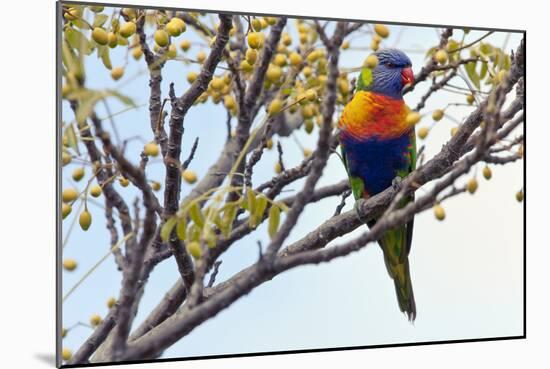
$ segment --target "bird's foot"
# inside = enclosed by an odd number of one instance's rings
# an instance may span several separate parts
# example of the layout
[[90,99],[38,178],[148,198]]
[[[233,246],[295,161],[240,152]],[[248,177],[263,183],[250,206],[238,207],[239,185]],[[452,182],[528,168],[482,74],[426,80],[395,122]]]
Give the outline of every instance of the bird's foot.
[[402,178],[398,176],[396,176],[392,181],[392,187],[395,192],[399,192],[401,189],[402,182]]
[[354,204],[354,209],[358,218],[362,223],[366,223],[366,221],[365,217],[363,217],[360,207],[360,205],[361,201],[356,201]]

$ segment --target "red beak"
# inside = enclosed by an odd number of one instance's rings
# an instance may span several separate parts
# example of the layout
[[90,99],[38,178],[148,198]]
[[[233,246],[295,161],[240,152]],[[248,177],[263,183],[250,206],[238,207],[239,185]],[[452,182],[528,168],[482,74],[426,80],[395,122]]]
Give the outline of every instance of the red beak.
[[401,73],[403,86],[407,85],[408,84],[412,84],[414,81],[414,74],[411,67],[407,67],[403,69]]

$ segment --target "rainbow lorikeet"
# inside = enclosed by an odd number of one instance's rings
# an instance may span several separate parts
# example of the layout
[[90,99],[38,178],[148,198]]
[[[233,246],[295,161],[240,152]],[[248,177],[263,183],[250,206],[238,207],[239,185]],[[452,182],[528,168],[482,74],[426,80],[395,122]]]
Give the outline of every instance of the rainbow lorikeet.
[[[345,107],[339,121],[339,137],[343,159],[349,178],[351,189],[355,199],[366,198],[379,193],[396,183],[394,180],[405,177],[415,169],[416,161],[416,149],[414,124],[407,123],[406,118],[410,110],[403,100],[402,92],[404,85],[414,82],[414,75],[411,68],[411,60],[402,52],[395,49],[384,49],[376,53],[378,64],[372,69],[364,67],[358,79],[356,91],[352,99]],[[410,321],[415,321],[416,309],[409,269],[408,255],[411,248],[414,220],[410,220],[407,224],[386,231],[378,241],[383,253],[388,272],[394,282],[400,310],[406,313]],[[414,199],[412,195],[404,201],[403,206]],[[375,224],[376,220],[366,223],[370,228]]]

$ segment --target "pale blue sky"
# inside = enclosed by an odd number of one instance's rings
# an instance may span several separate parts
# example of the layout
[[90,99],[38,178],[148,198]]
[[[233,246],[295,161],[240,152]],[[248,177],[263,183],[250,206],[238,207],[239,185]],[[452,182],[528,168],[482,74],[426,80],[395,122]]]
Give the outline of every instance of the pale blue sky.
[[[415,233],[410,260],[418,313],[416,323],[412,326],[399,311],[392,282],[385,269],[379,247],[373,244],[360,252],[324,265],[302,267],[289,271],[258,288],[200,327],[165,352],[164,357],[173,357],[426,341],[520,335],[522,331],[523,311],[522,230],[523,212],[513,195],[522,187],[523,175],[522,162],[502,167],[493,167],[493,178],[489,183],[478,175],[480,187],[475,196],[463,195],[444,203],[448,219],[438,223],[429,211],[418,216],[415,222]],[[226,136],[224,107],[204,104],[192,108],[186,117],[182,156],[186,157],[195,137],[201,138],[192,167],[201,177],[216,159]],[[120,275],[110,257],[63,303],[63,324],[68,327],[79,321],[87,322],[92,313],[107,314],[106,299],[116,296],[120,286]],[[110,239],[101,208],[90,204],[94,222],[88,233],[75,228],[63,252],[64,256],[77,259],[80,267],[74,272],[63,272],[63,288],[64,294],[94,264],[108,251]],[[147,75],[143,73],[129,82],[131,77],[146,69],[144,59],[136,63],[130,55],[124,78],[117,82],[111,80],[109,73],[94,55],[87,59],[87,87],[119,89],[140,104],[147,102],[149,92]],[[240,241],[223,255],[218,281],[224,280],[256,260],[258,239],[269,243],[264,227]],[[122,137],[141,136],[145,141],[134,140],[128,145],[127,156],[136,162],[144,142],[152,139],[146,106],[114,117],[115,123]],[[170,258],[157,267],[151,277],[136,320],[138,325],[179,276],[174,261]],[[382,44],[409,50],[426,49],[438,43],[437,31],[430,27],[390,26],[391,36]],[[308,206],[286,244],[298,239],[331,216],[340,198],[332,198],[317,204]],[[177,61],[170,61],[163,70],[162,97],[166,97],[169,83],[174,81],[177,94],[181,94],[188,85],[185,76],[189,70],[199,71],[195,65],[188,67]],[[450,136],[451,120],[444,119],[434,126],[427,141],[426,152],[429,159]],[[277,151],[268,151],[255,170],[253,180],[257,184],[271,177]],[[319,185],[334,183],[346,178],[345,171],[337,157],[332,156]],[[282,138],[285,164],[289,167],[302,161],[301,151],[292,138]],[[63,340],[63,346],[75,349],[92,333],[87,327],[77,327]],[[444,106],[449,102],[462,101],[462,97],[444,92],[427,101],[425,113]],[[359,50],[343,53],[341,67],[360,66],[368,51]],[[157,159],[150,162],[147,168],[148,179],[163,179],[164,165]],[[313,135],[297,132],[297,139],[306,147],[313,148],[316,141],[316,129]],[[413,107],[425,90],[426,85],[422,84],[404,99]],[[352,48],[369,46],[371,37],[354,35],[351,44]],[[408,52],[416,73],[424,63],[424,54]],[[124,65],[125,53],[121,47],[112,52],[113,66]],[[63,185],[71,185],[70,175],[76,164],[63,167]],[[505,42],[506,35],[498,32],[487,39],[499,47]],[[129,205],[139,193],[129,187],[121,191]],[[448,110],[452,116],[459,118],[467,114],[469,108],[453,107]],[[522,35],[513,33],[507,43],[508,49],[516,47]],[[73,119],[68,105],[63,103],[63,120]],[[73,212],[63,223],[64,236],[77,211]],[[192,31],[187,30],[179,39],[197,40]],[[471,31],[466,40],[474,40],[485,32]],[[123,108],[118,102],[109,100],[113,113]],[[341,242],[366,229],[362,228],[336,241]],[[303,182],[296,182],[287,189],[299,190]],[[97,109],[99,117],[107,114],[100,103]],[[200,48],[192,47],[188,53],[192,58]],[[182,196],[193,188],[184,183]],[[455,31],[455,39],[462,36],[462,31]],[[428,117],[420,125],[430,124]],[[349,200],[345,210],[353,206]],[[287,28],[295,23],[289,20]],[[82,188],[83,181],[75,186]]]

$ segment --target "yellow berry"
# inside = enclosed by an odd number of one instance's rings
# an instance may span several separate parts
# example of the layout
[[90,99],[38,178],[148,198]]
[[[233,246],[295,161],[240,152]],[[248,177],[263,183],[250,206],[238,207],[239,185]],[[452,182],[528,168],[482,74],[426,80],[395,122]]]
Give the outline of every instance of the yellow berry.
[[77,182],[81,180],[84,177],[85,173],[85,169],[82,167],[81,167],[74,169],[74,170],[72,174],[72,178]]
[[109,32],[108,35],[108,44],[110,48],[115,48],[118,44],[118,40],[117,35],[113,32]]
[[262,27],[262,25],[260,19],[256,18],[253,18],[251,21],[251,26],[254,31],[261,31]]
[[341,46],[341,47],[343,50],[347,50],[350,46],[350,42],[346,40],[346,41],[343,42]]
[[450,132],[451,134],[451,136],[453,136],[457,133],[458,129],[458,127],[452,127]]
[[119,28],[119,32],[122,37],[127,38],[133,35],[136,31],[136,24],[133,22],[126,22]]
[[61,337],[64,338],[65,338],[68,332],[69,331],[65,328],[62,328],[61,333]]
[[96,184],[97,185],[93,185],[90,190],[90,195],[95,198],[99,197],[100,196],[102,192],[102,188],[101,186]]
[[225,85],[225,84],[222,78],[217,77],[213,77],[210,83],[210,84],[213,89],[218,91],[222,90]]
[[282,41],[283,45],[288,46],[290,46],[292,44],[292,40],[291,36],[287,33],[284,33],[282,37]]
[[286,55],[282,54],[283,53],[280,53],[276,54],[273,60],[273,63],[278,66],[281,67],[285,66],[287,64],[287,60]]
[[270,137],[266,142],[266,148],[270,150],[273,148],[273,141]]
[[101,324],[102,319],[101,318],[98,314],[92,314],[90,318],[90,324],[95,327]]
[[231,95],[225,95],[224,98],[224,107],[225,105],[226,109],[231,110],[235,109],[237,106],[235,98]]
[[305,98],[311,102],[315,101],[316,100],[318,96],[317,97],[317,92],[313,89],[309,89],[305,91]]
[[482,171],[482,173],[484,177],[486,180],[490,180],[492,176],[492,172],[490,168],[487,166],[485,166]]
[[122,8],[121,11],[121,13],[129,18],[133,19],[137,17],[136,10],[133,8]]
[[72,208],[69,204],[63,203],[62,206],[62,219],[64,219],[71,213],[72,209]]
[[182,176],[182,177],[187,183],[192,184],[196,182],[197,180],[197,175],[193,170],[187,169],[183,171]]
[[345,79],[338,79],[337,85],[340,93],[343,95],[347,95],[350,91],[350,87],[348,81]]
[[173,20],[171,20],[166,24],[165,29],[170,36],[176,37],[180,35],[181,33],[181,29],[179,24]]
[[89,7],[92,12],[99,13],[103,11],[104,10],[104,6],[91,6]]
[[87,231],[89,228],[92,222],[92,218],[90,212],[86,210],[84,210],[80,215],[79,219],[79,223],[81,227],[84,231]]
[[521,190],[516,193],[516,199],[518,202],[522,202],[524,198],[523,190]]
[[172,59],[176,57],[177,55],[177,49],[175,45],[174,44],[170,44],[168,47],[168,49],[165,54],[167,58]]
[[276,98],[272,100],[268,107],[268,109],[267,111],[269,116],[272,116],[278,113],[282,110],[283,106],[283,103],[281,99],[277,98]]
[[447,52],[443,49],[441,49],[437,51],[434,56],[435,61],[440,64],[444,64],[447,62],[448,58]]
[[161,183],[156,181],[152,181],[151,184],[151,188],[155,191],[159,191],[161,188]]
[[67,348],[63,348],[62,351],[62,359],[65,361],[69,361],[72,357],[72,352],[71,350]]
[[276,24],[277,20],[277,18],[275,17],[264,17],[264,18],[268,25],[272,25],[271,26]]
[[257,49],[261,47],[263,42],[263,38],[261,34],[258,32],[250,32],[247,37],[247,41],[250,48]]
[[311,67],[307,66],[302,69],[302,74],[303,72],[304,77],[308,78],[312,75],[313,71]]
[[123,187],[127,187],[129,184],[129,180],[124,177],[120,177],[119,180],[119,184]]
[[202,252],[201,247],[199,242],[195,241],[191,241],[186,243],[186,249],[187,251],[193,258],[198,259],[201,257]]
[[77,264],[76,260],[72,259],[66,259],[64,260],[63,261],[63,268],[68,271],[73,271],[77,268]]
[[425,139],[427,136],[429,132],[429,129],[426,127],[421,127],[420,129],[419,127],[417,134],[420,139]]
[[270,65],[267,70],[266,75],[267,80],[273,83],[274,83],[278,82],[282,75],[282,70],[279,66],[275,65]]
[[470,106],[471,105],[474,103],[475,99],[474,95],[472,94],[468,94],[466,97],[467,102]]
[[247,49],[245,57],[246,61],[251,65],[254,65],[257,59],[258,55],[258,54],[257,50],[250,48],[248,49]]
[[79,194],[77,190],[73,188],[68,188],[62,191],[62,200],[67,203],[71,202],[77,199]]
[[466,187],[467,191],[471,194],[474,194],[476,191],[478,187],[478,183],[476,179],[475,178],[471,178],[467,183]]
[[312,104],[310,104],[303,106],[301,109],[302,117],[307,120],[308,119],[312,118],[315,114],[314,108]]
[[185,23],[181,18],[175,17],[171,19],[169,23],[173,23],[174,24],[179,28],[179,32],[180,34],[185,32],[187,27]]
[[166,47],[169,43],[169,37],[168,33],[164,30],[162,29],[158,29],[154,34],[154,40],[157,45],[161,47]]
[[278,174],[282,172],[282,168],[280,163],[278,160],[275,164],[274,168],[275,172],[276,173]]
[[192,83],[197,79],[198,75],[196,72],[189,72],[187,75],[187,81],[190,83]]
[[240,69],[244,72],[251,72],[253,70],[253,66],[249,64],[246,60],[242,60],[240,64]]
[[374,30],[378,36],[379,35],[382,38],[387,38],[389,35],[389,31],[388,27],[382,24],[375,24],[374,26]]
[[436,109],[438,110],[434,110],[432,114],[432,117],[434,121],[439,121],[443,118],[444,114],[444,111],[440,109]]
[[306,158],[310,156],[311,156],[313,151],[312,150],[308,148],[304,148],[303,150],[303,154]]
[[156,157],[159,153],[159,149],[158,145],[154,142],[150,142],[144,145],[144,153],[148,156]]
[[296,52],[292,52],[289,56],[290,64],[294,66],[299,66],[302,62],[302,58],[300,54]]
[[112,308],[116,305],[116,301],[117,302],[115,297],[110,297],[107,301],[107,306],[110,310]]
[[421,116],[419,112],[413,111],[409,112],[406,117],[406,122],[408,125],[412,125],[416,124],[421,120]]
[[364,64],[364,66],[368,68],[373,69],[377,66],[378,62],[378,59],[376,55],[375,54],[371,54],[365,59]]
[[306,133],[310,134],[313,130],[314,128],[314,124],[312,120],[310,119],[308,119],[304,121],[304,126]]
[[111,76],[114,81],[118,80],[123,76],[124,72],[124,68],[122,67],[116,67],[111,70]]
[[180,47],[183,51],[187,51],[191,46],[191,41],[187,40],[182,40],[180,43]]
[[433,208],[434,214],[437,220],[442,221],[445,219],[445,212],[442,206],[438,204],[436,204]]
[[206,53],[204,51],[200,50],[197,54],[197,56],[196,57],[198,62],[202,64],[206,59]]
[[72,161],[72,158],[70,154],[66,152],[63,152],[62,155],[62,161],[64,166],[68,164]]
[[108,34],[104,29],[100,27],[96,27],[92,32],[92,38],[97,44],[102,45],[107,45],[108,41],[109,41]]
[[143,53],[143,52],[140,46],[138,45],[132,49],[132,55],[135,60],[139,60],[142,57]]

